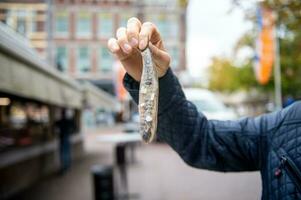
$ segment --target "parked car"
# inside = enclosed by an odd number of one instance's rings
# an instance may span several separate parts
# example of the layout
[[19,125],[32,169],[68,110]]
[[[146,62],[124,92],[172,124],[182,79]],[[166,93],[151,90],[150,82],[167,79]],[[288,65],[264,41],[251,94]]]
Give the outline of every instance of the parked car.
[[209,119],[226,120],[230,120],[237,119],[238,117],[236,113],[231,109],[226,107],[213,92],[209,91],[210,90],[191,88],[185,88],[184,91],[186,98],[194,104],[199,112],[201,112]]

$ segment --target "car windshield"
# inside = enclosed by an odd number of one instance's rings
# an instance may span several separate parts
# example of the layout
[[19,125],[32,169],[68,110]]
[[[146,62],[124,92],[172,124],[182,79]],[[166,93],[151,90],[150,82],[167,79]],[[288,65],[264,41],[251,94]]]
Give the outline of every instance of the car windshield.
[[225,111],[226,109],[226,108],[223,104],[219,102],[214,100],[212,101],[207,100],[203,100],[199,99],[200,100],[192,100],[192,101],[196,106],[198,111],[201,112],[218,112]]

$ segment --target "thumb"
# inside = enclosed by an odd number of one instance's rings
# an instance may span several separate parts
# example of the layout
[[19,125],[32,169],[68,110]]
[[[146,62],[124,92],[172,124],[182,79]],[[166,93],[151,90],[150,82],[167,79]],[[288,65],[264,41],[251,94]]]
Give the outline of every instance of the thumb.
[[167,52],[160,49],[151,43],[149,43],[149,47],[153,57],[153,61],[154,61],[158,68],[165,69],[167,69],[169,66],[171,58]]

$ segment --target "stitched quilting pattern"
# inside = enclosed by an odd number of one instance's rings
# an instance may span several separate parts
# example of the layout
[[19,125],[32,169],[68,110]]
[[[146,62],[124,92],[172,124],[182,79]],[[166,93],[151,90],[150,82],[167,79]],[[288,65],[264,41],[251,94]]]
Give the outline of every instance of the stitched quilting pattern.
[[[190,102],[186,100],[180,85],[177,79],[169,68],[165,76],[159,79],[159,104],[158,135],[159,139],[168,143],[182,158],[188,164],[195,167],[219,171],[245,171],[260,170],[262,174],[263,184],[263,194],[262,199],[280,200],[292,200],[301,199],[300,191],[296,187],[297,181],[290,176],[284,168],[281,168],[281,175],[276,176],[275,173],[281,165],[280,156],[278,150],[281,148],[294,163],[298,171],[301,169],[301,103],[295,103],[291,107],[275,113],[268,114],[255,118],[246,118],[236,121],[208,121],[203,114],[198,113],[194,105]],[[136,103],[138,102],[139,84],[127,74],[124,79],[124,84]]]

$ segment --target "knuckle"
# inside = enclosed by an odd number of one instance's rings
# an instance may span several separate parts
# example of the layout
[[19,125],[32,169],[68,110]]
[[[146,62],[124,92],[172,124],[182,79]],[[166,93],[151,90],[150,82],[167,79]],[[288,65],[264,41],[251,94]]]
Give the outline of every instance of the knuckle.
[[118,44],[122,44],[126,43],[126,38],[124,37],[120,37],[122,38],[118,38],[117,42]]

